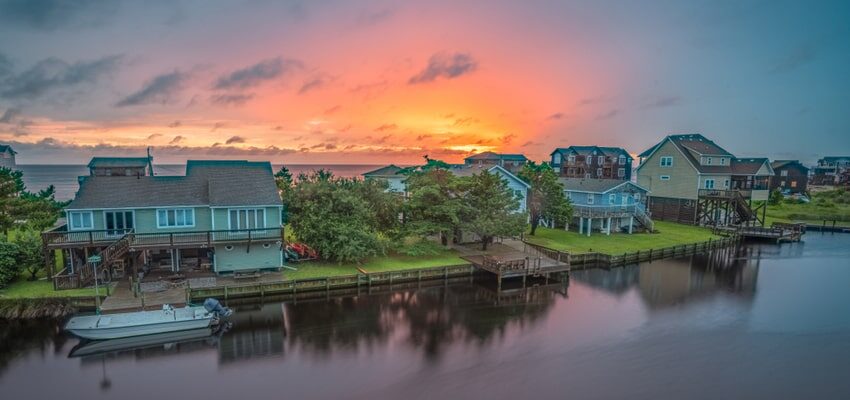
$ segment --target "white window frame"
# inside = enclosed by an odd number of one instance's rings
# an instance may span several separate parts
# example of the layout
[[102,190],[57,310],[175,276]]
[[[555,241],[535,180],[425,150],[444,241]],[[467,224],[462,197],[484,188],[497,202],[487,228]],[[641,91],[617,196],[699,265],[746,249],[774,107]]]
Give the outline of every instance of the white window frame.
[[[267,212],[266,208],[260,207],[248,207],[246,208],[229,208],[227,212],[228,230],[238,230],[261,229],[266,229],[266,216]],[[232,224],[231,213],[235,211],[237,214],[237,225],[242,225],[242,220],[243,212],[245,213],[246,219],[248,211],[254,211],[253,215],[254,217],[254,225],[252,228],[247,226],[243,227],[238,226],[233,228]],[[258,219],[258,211],[261,211],[263,215],[262,220]],[[258,222],[262,222],[261,226]]]
[[660,159],[660,167],[672,167],[673,165],[673,157],[671,156],[662,156]]
[[[715,180],[710,178],[704,180],[704,185],[703,185],[705,189],[715,189]],[[710,186],[709,184],[710,181]]]
[[672,178],[668,175],[661,175],[660,178],[661,181],[668,181]]
[[706,165],[712,165],[713,159],[712,157],[707,157],[706,160]]
[[576,159],[575,155],[569,155],[567,158],[567,164],[570,165],[574,165],[576,161]]
[[603,175],[603,173],[602,168],[597,168],[596,172],[597,178],[601,178]]
[[[156,225],[158,229],[176,229],[191,228],[196,226],[196,217],[194,208],[188,207],[177,207],[175,208],[160,208],[156,209]],[[168,213],[173,212],[175,216],[175,224],[168,224]],[[179,210],[183,215],[183,224],[177,224],[177,214]],[[191,224],[186,224],[185,221],[187,216],[191,216]],[[162,212],[165,212],[165,221],[161,219]]]
[[610,195],[609,193],[609,204],[611,205],[615,205],[616,203],[616,195],[615,193],[611,193]]
[[587,198],[586,200],[587,204],[591,205],[595,203],[595,199],[593,194],[587,194]]
[[636,203],[640,203],[641,199],[641,194],[639,192],[635,192],[633,195],[633,197]]
[[[94,226],[93,216],[93,212],[89,211],[69,211],[67,216],[68,220],[68,226],[70,230],[92,230]],[[80,218],[80,225],[75,227],[74,222],[74,216],[79,214]],[[86,226],[85,222],[88,222],[88,226]]]
[[558,165],[562,163],[562,158],[561,154],[556,152],[553,156],[553,164],[557,164]]
[[789,176],[788,175],[788,170],[781,170],[780,172],[780,176],[785,177]]
[[625,157],[621,155],[618,159],[618,164],[623,165],[625,164],[626,160],[626,158]]
[[603,156],[598,156],[597,160],[599,165],[605,164],[604,163],[605,157]]
[[720,160],[720,165],[726,165],[726,159],[725,157],[721,157]]
[[620,177],[624,177],[625,175],[625,168],[618,168],[618,176]]

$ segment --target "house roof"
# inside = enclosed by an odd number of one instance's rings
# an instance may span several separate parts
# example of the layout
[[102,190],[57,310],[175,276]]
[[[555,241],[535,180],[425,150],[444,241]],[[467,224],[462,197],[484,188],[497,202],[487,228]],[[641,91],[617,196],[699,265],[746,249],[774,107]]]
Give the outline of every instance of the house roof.
[[624,148],[618,147],[609,147],[592,145],[590,146],[571,146],[564,148],[557,148],[550,154],[559,153],[565,154],[570,153],[574,153],[578,155],[592,155],[594,151],[604,156],[615,157],[623,156],[630,160],[634,159]]
[[527,157],[521,154],[506,154],[491,152],[481,152],[483,153],[476,154],[469,157],[465,158],[465,160],[494,160],[517,161],[528,161]]
[[271,163],[265,162],[230,161],[188,161],[187,166],[187,174],[183,176],[161,176],[117,177],[87,176],[81,178],[79,191],[67,209],[129,208],[183,206],[209,206],[214,207],[276,205],[280,204],[280,199],[272,172]]
[[530,187],[530,185],[506,169],[500,166],[484,165],[476,165],[466,165],[455,167],[449,169],[455,176],[462,177],[467,177],[484,172],[489,172],[498,171],[507,176],[511,179],[521,183],[524,187]]
[[116,168],[139,167],[145,167],[149,164],[150,160],[148,157],[94,157],[88,164],[88,168]]
[[808,172],[809,168],[805,166],[798,160],[776,160],[771,163],[771,167],[775,170],[784,168],[789,167],[796,167],[804,172]]
[[370,178],[377,177],[381,178],[400,177],[405,176],[399,173],[403,168],[397,166],[393,164],[389,165],[361,174],[365,177]]
[[827,156],[818,161],[823,162],[828,162],[845,161],[850,160],[850,156]]
[[575,178],[559,178],[559,182],[563,185],[565,191],[585,192],[594,193],[606,193],[622,186],[629,185],[647,193],[649,191],[633,182],[616,179],[597,179]]
[[[755,175],[764,163],[768,161],[766,158],[736,158],[729,152],[712,141],[699,134],[685,134],[681,135],[672,135],[665,137],[662,141],[641,153],[639,157],[646,158],[652,155],[654,151],[668,141],[678,148],[685,158],[699,173],[708,174],[724,174],[747,175]],[[702,165],[699,160],[702,155],[713,156],[725,156],[730,157],[730,161],[725,165],[714,164],[712,165]]]
[[6,152],[7,150],[11,152],[13,154],[17,154],[17,152],[9,145],[0,144],[0,152]]

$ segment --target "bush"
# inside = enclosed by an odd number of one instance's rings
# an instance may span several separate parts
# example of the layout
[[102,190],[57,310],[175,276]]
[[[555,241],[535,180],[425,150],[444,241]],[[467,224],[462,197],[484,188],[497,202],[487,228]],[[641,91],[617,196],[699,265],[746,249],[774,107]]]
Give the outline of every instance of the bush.
[[18,259],[20,255],[20,249],[17,244],[3,241],[4,242],[0,242],[0,288],[4,287],[17,278],[21,272],[21,268]]

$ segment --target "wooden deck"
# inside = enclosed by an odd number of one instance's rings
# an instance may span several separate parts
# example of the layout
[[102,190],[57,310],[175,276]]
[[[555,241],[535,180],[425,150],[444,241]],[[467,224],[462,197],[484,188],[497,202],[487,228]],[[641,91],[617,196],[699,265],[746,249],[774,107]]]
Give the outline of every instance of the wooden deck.
[[488,272],[496,276],[500,291],[502,279],[511,278],[522,278],[524,283],[528,277],[548,277],[553,274],[569,272],[570,265],[568,256],[562,258],[560,254],[556,255],[544,252],[521,241],[512,239],[491,245],[486,251],[479,250],[471,246],[456,246],[455,249],[463,254],[461,258],[469,262],[477,269]]

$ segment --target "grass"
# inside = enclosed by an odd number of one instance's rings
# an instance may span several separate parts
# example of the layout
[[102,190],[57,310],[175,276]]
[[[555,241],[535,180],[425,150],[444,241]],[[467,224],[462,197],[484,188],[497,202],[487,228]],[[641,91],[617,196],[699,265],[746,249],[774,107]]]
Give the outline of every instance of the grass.
[[768,205],[766,213],[766,226],[776,222],[787,222],[806,223],[820,226],[826,219],[828,227],[832,225],[832,221],[836,221],[836,226],[850,227],[850,192],[843,190],[833,190],[824,192],[813,193],[811,203],[798,203],[791,201],[784,201],[776,205]]
[[[42,298],[88,297],[94,296],[96,291],[92,288],[74,289],[55,291],[53,288],[53,284],[50,280],[43,278],[34,281],[30,281],[23,277],[11,283],[5,288],[0,290],[0,299]],[[101,288],[100,292],[101,296],[106,294],[105,288]]]
[[358,267],[368,272],[381,272],[414,269],[463,264],[467,263],[457,253],[449,249],[440,249],[438,253],[433,255],[413,256],[394,254],[368,259],[359,265],[350,263],[342,264],[324,261],[311,261],[292,264],[299,271],[284,270],[284,276],[288,279],[303,279],[358,274]]
[[595,252],[613,255],[619,255],[629,252],[642,251],[667,247],[677,245],[697,243],[720,238],[712,233],[710,229],[694,226],[661,221],[655,221],[655,227],[658,233],[640,233],[630,234],[616,233],[609,236],[599,233],[594,233],[589,237],[576,232],[545,228],[538,228],[535,236],[526,235],[526,239],[530,242],[558,250],[577,254]]

